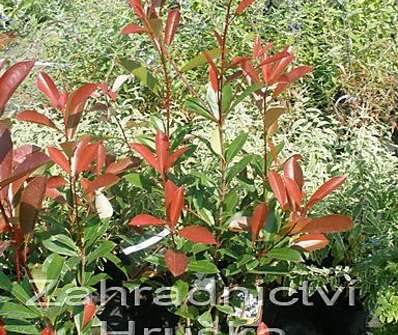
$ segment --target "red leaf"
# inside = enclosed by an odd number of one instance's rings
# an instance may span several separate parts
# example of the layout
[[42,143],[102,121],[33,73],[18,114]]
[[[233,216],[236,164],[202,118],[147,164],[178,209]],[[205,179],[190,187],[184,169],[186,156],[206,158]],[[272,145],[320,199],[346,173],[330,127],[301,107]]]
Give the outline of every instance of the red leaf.
[[11,97],[17,88],[29,74],[35,63],[35,61],[27,61],[23,62],[20,62],[13,65],[0,77],[0,115],[5,107],[8,101]]
[[256,241],[259,235],[260,231],[263,227],[268,214],[268,208],[266,204],[264,203],[259,203],[261,204],[257,205],[253,213],[251,220],[251,228],[252,242]]
[[288,202],[286,190],[281,176],[277,173],[273,171],[272,171],[268,174],[268,178],[270,186],[276,198],[284,210],[287,209]]
[[299,155],[294,155],[291,157],[285,162],[284,167],[284,176],[289,178],[295,181],[298,187],[302,190],[304,183],[304,179],[302,170],[298,162],[302,157]]
[[0,233],[4,233],[9,231],[10,228],[2,213],[0,215]]
[[255,0],[242,0],[239,4],[236,10],[236,14],[239,15],[245,11]]
[[48,156],[41,152],[33,152],[32,154],[28,155],[22,163],[17,166],[14,172],[11,176],[0,182],[0,189],[1,189],[13,182],[23,177],[28,175],[41,166],[45,164],[49,161]]
[[[13,146],[9,129],[4,125],[0,124],[0,181],[10,177],[12,169],[13,161]],[[7,195],[7,189],[2,191],[2,196],[4,199]]]
[[171,168],[179,157],[183,155],[187,150],[188,152],[188,147],[183,147],[178,149],[169,156],[168,163],[168,168]]
[[256,335],[269,335],[270,333],[269,334],[269,330],[268,328],[264,322],[262,322],[257,328]]
[[297,210],[296,209],[301,207],[303,199],[303,194],[295,181],[295,180],[285,176],[282,176],[283,181],[285,185],[288,196],[289,199],[293,207],[293,210]]
[[217,242],[210,231],[207,229],[201,226],[192,225],[190,226],[184,227],[179,233],[180,236],[191,241],[195,243],[199,243],[212,245],[217,244]]
[[185,254],[168,249],[165,254],[164,256],[165,262],[168,268],[175,278],[181,275],[186,271],[188,263],[188,259],[186,255]]
[[308,252],[309,252],[322,249],[328,245],[329,241],[323,234],[315,233],[311,233],[313,234],[307,234],[302,236],[298,238],[294,241],[294,245],[299,247]]
[[242,69],[246,75],[250,77],[250,78],[253,83],[257,83],[260,82],[260,79],[253,65],[250,61],[246,60],[247,61],[243,61],[241,64]]
[[156,140],[156,148],[157,158],[159,166],[159,168],[162,174],[163,174],[167,173],[169,158],[169,139],[166,134],[159,130],[157,131]]
[[148,31],[143,27],[131,23],[129,24],[128,24],[122,29],[121,34],[123,35],[127,35],[137,33],[144,33]]
[[38,124],[50,127],[56,129],[58,128],[55,125],[49,118],[42,114],[34,110],[26,110],[19,113],[15,118],[19,121],[24,121]]
[[37,152],[40,151],[40,148],[34,145],[26,144],[16,148],[13,152],[13,164],[19,164],[23,162],[27,156],[33,153],[33,152]]
[[260,66],[264,66],[279,61],[284,58],[290,56],[290,54],[287,48],[286,47],[283,51],[279,52],[274,55],[265,57],[265,59],[261,62]]
[[84,171],[87,171],[92,163],[96,157],[97,153],[97,148],[98,144],[94,144],[82,145],[80,149],[76,149],[74,157],[75,163],[75,169],[76,170],[72,171],[74,175],[76,175]]
[[255,39],[255,41],[253,45],[252,58],[257,58],[261,57],[264,53],[264,49],[263,49],[260,36],[257,35]]
[[312,72],[312,67],[306,66],[299,66],[291,71],[285,75],[287,82],[291,83],[296,80],[302,77],[306,74]]
[[306,207],[309,209],[313,207],[314,205],[322,200],[345,182],[346,178],[345,176],[338,176],[330,179],[317,189],[310,198]]
[[318,218],[312,219],[302,228],[300,229],[299,233],[324,233],[343,232],[352,229],[353,225],[352,219],[347,216],[334,214]]
[[131,158],[126,158],[119,160],[112,163],[106,168],[105,173],[110,174],[115,174],[115,175],[119,174],[123,172],[127,169],[134,164],[134,163]]
[[94,317],[96,313],[96,306],[93,301],[89,298],[87,298],[84,303],[83,317],[82,324],[82,329],[84,329]]
[[56,335],[55,331],[50,327],[49,326],[45,328],[41,331],[40,335]]
[[218,92],[218,73],[217,68],[212,58],[208,53],[206,50],[204,53],[204,55],[209,65],[209,80],[212,88],[214,92]]
[[63,196],[57,189],[51,188],[47,188],[45,196],[52,199],[56,202],[60,204],[62,204],[66,203],[66,199]]
[[268,79],[267,83],[270,85],[274,84],[275,83],[280,80],[280,79],[283,74],[283,72],[288,65],[294,60],[294,56],[290,55],[281,60],[274,68],[272,71],[272,72]]
[[68,160],[64,153],[58,149],[53,147],[48,147],[47,149],[50,159],[55,163],[62,169],[67,173],[70,173],[70,165]]
[[167,46],[171,44],[173,40],[179,24],[180,18],[180,13],[178,9],[173,9],[169,11],[164,34],[164,40]]
[[4,324],[3,320],[0,319],[0,335],[7,335],[7,333],[5,328],[5,324]]
[[20,209],[19,214],[20,224],[22,233],[25,235],[32,233],[40,210],[41,210],[43,200],[45,195],[47,184],[47,177],[36,177],[31,180],[23,191],[21,197]]
[[159,172],[161,173],[161,168],[160,170],[159,164],[156,158],[149,148],[141,144],[135,143],[134,142],[131,146],[133,150],[134,150],[144,158],[147,162],[150,165],[154,168]]
[[38,88],[41,92],[45,94],[50,101],[53,108],[58,108],[60,107],[59,102],[60,97],[60,93],[57,88],[50,76],[48,75],[44,72],[40,72],[37,78],[36,84]]
[[66,184],[66,182],[64,178],[60,176],[52,176],[54,177],[50,177],[47,182],[47,188],[53,189],[60,188],[64,187]]
[[119,177],[112,174],[107,174],[99,176],[90,183],[86,191],[86,193],[91,193],[100,188],[107,187],[108,187],[118,182],[120,178]]
[[165,222],[161,219],[147,214],[139,214],[129,221],[129,226],[139,226],[160,225],[164,225]]
[[184,187],[176,187],[172,181],[168,180],[165,185],[165,195],[167,215],[168,219],[168,223],[171,229],[174,229],[177,223],[179,218],[181,215],[184,204]]
[[144,9],[140,0],[129,0],[130,5],[134,10],[135,14],[141,19],[145,19],[145,14]]

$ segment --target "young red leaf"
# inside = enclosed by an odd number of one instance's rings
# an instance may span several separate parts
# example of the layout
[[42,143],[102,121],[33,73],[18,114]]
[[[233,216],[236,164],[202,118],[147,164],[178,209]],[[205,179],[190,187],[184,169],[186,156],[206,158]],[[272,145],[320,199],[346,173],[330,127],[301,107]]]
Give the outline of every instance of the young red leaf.
[[182,211],[184,204],[184,188],[182,187],[177,188],[175,184],[172,181],[168,180],[165,185],[165,199],[168,222],[171,229],[174,229],[177,223]]
[[249,6],[253,4],[255,0],[242,0],[239,4],[236,10],[236,14],[239,15],[243,13]]
[[95,159],[97,154],[97,148],[98,144],[96,142],[95,144],[91,144],[85,145],[82,146],[81,150],[77,149],[74,156],[75,164],[75,170],[71,172],[73,172],[75,176],[76,175],[84,171],[88,170],[91,164]]
[[298,231],[301,233],[327,233],[342,232],[347,231],[352,229],[353,225],[352,219],[347,216],[334,214],[318,218],[312,219],[303,227]]
[[310,198],[307,204],[307,209],[311,209],[314,205],[322,200],[345,182],[346,178],[345,176],[338,176],[332,178],[326,182],[316,190]]
[[183,155],[187,150],[188,152],[188,147],[183,147],[181,148],[180,148],[175,151],[169,156],[168,163],[167,165],[168,169],[172,167],[178,158]]
[[48,179],[47,184],[47,188],[51,188],[53,189],[57,188],[61,188],[65,186],[66,184],[66,182],[64,178],[60,176],[53,176],[49,178]]
[[123,172],[130,167],[135,165],[133,160],[130,158],[126,158],[113,162],[106,168],[105,173],[110,174],[115,174],[115,175],[119,174]]
[[0,114],[2,113],[8,101],[18,87],[28,75],[32,69],[36,61],[26,61],[24,62],[20,62],[13,65],[0,77]]
[[191,241],[195,243],[199,243],[212,245],[217,244],[217,242],[210,231],[204,227],[195,225],[191,225],[191,226],[184,227],[179,233],[180,236]]
[[302,190],[304,183],[304,179],[302,170],[298,162],[302,157],[301,156],[296,154],[291,157],[285,162],[284,167],[284,176],[289,178],[295,181],[298,187]]
[[288,200],[286,190],[281,176],[277,173],[273,171],[272,171],[268,174],[268,178],[270,186],[276,198],[284,210],[287,209],[288,204]]
[[96,307],[95,303],[90,299],[92,298],[87,298],[84,303],[83,317],[82,322],[82,329],[84,329],[94,317],[96,313]]
[[[3,214],[0,214],[0,234],[3,233],[8,232],[10,228],[8,224],[7,223],[7,222],[3,216]],[[0,243],[2,242],[1,240]]]
[[291,83],[296,80],[302,77],[306,74],[312,72],[312,67],[306,66],[300,66],[296,68],[295,68],[291,71],[285,75],[286,79],[288,83]]
[[173,40],[179,24],[180,18],[180,13],[178,9],[173,9],[169,11],[165,28],[164,36],[164,40],[167,46],[171,44]]
[[247,61],[243,61],[241,64],[242,69],[247,76],[251,78],[252,83],[258,83],[260,82],[260,78],[253,65],[249,60],[245,60]]
[[288,197],[292,205],[294,210],[301,207],[303,199],[303,194],[302,192],[295,181],[295,180],[285,176],[282,176],[283,181],[285,185]]
[[5,328],[5,324],[4,324],[3,320],[0,319],[0,335],[7,335],[7,333]]
[[278,83],[272,94],[272,96],[276,98],[277,97],[282,93],[283,93],[288,86],[289,86],[288,83],[284,82],[279,82],[281,83]]
[[257,205],[255,209],[251,218],[251,230],[252,242],[256,241],[258,237],[260,232],[264,225],[268,214],[268,208],[266,204],[267,203],[259,203],[261,204]]
[[159,172],[161,173],[161,168],[160,170],[159,164],[156,158],[149,148],[141,144],[135,143],[134,142],[131,146],[133,150],[134,150],[144,158],[147,162],[150,165],[154,168]]
[[46,116],[34,110],[25,110],[16,115],[16,119],[19,121],[24,121],[34,123],[41,125],[47,126],[51,128],[57,129],[57,128],[53,122]]
[[111,174],[105,174],[99,176],[90,183],[87,190],[86,191],[87,193],[91,193],[101,188],[110,186],[117,183],[120,179],[118,176]]
[[136,15],[141,19],[145,19],[145,14],[144,9],[140,0],[129,0],[130,5],[133,9]]
[[204,55],[209,65],[209,80],[212,88],[214,92],[218,92],[218,71],[216,66],[211,56],[205,50]]
[[164,257],[165,262],[167,267],[174,277],[177,277],[181,275],[186,271],[188,263],[188,258],[185,254],[168,249],[165,254]]
[[139,214],[130,220],[129,225],[131,227],[136,227],[154,225],[164,225],[165,223],[162,219],[155,217],[151,215],[145,214]]
[[45,328],[40,332],[40,335],[56,335],[55,331],[49,326]]
[[263,321],[257,328],[256,335],[270,335],[269,330],[267,326]]
[[[7,126],[0,124],[0,181],[10,177],[12,171],[13,161],[13,145],[9,128]],[[7,188],[0,193],[4,199],[7,195]]]
[[48,188],[47,186],[45,197],[47,197],[51,199],[60,204],[64,204],[66,203],[66,199],[64,197],[58,190],[53,188]]
[[290,63],[294,60],[294,56],[290,55],[281,60],[273,69],[268,79],[268,84],[271,85],[279,81],[281,77],[283,74],[283,72]]
[[45,94],[50,101],[53,108],[58,108],[60,107],[59,102],[60,97],[60,93],[57,88],[55,84],[49,75],[44,72],[40,72],[37,78],[36,84],[38,88],[41,92]]
[[0,182],[0,189],[1,189],[13,182],[23,177],[28,175],[41,166],[49,162],[49,158],[44,153],[40,152],[34,152],[31,154],[26,156],[25,160],[20,164],[16,168],[12,175],[5,179]]
[[121,34],[123,35],[127,35],[137,33],[144,33],[148,31],[143,27],[131,23],[129,24],[128,24],[122,29]]
[[43,200],[45,195],[47,184],[47,177],[36,177],[31,180],[23,191],[21,197],[19,215],[21,230],[24,235],[30,234],[33,230],[39,213],[41,209]]
[[257,58],[261,57],[264,53],[264,49],[263,49],[260,36],[257,35],[256,37],[253,45],[252,58],[256,59]]
[[156,148],[157,158],[159,166],[159,168],[162,174],[163,174],[167,173],[169,157],[169,139],[166,134],[159,130],[157,131],[156,140]]
[[50,159],[62,169],[67,173],[70,173],[70,165],[68,160],[64,153],[58,149],[53,147],[48,147],[47,149]]
[[318,233],[314,233],[310,234],[307,234],[302,236],[298,238],[294,241],[294,245],[299,247],[308,252],[312,252],[313,251],[322,249],[328,245],[329,241],[325,236],[325,235]]

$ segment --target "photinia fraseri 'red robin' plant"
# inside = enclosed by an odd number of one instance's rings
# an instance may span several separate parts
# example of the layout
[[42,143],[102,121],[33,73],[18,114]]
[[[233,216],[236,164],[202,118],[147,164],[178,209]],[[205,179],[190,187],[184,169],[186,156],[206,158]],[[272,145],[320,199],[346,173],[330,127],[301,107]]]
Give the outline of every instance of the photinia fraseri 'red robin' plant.
[[[162,211],[164,216],[153,215],[150,209],[131,218],[128,225],[136,230],[141,228],[168,231],[168,235],[153,252],[148,251],[146,259],[159,274],[167,269],[175,279],[173,288],[182,294],[170,310],[181,318],[179,326],[197,329],[206,328],[216,335],[229,324],[238,329],[241,325],[257,323],[262,313],[253,318],[242,319],[237,305],[225,305],[223,296],[219,293],[213,306],[199,307],[189,302],[186,287],[191,287],[197,278],[215,277],[217,287],[230,288],[243,283],[253,289],[270,282],[292,270],[297,262],[303,261],[303,254],[324,248],[329,244],[326,234],[346,231],[352,228],[352,220],[348,217],[336,214],[313,218],[309,211],[344,182],[345,177],[335,177],[325,183],[308,198],[304,192],[304,177],[299,162],[301,156],[295,155],[280,163],[280,146],[273,144],[272,137],[278,127],[278,119],[287,109],[281,98],[290,85],[312,71],[311,66],[293,66],[294,56],[290,46],[276,53],[272,53],[272,43],[263,43],[259,36],[255,39],[250,55],[235,57],[229,53],[227,45],[231,25],[243,15],[255,1],[225,1],[226,14],[223,27],[213,32],[216,45],[214,49],[202,51],[181,68],[173,57],[172,43],[182,21],[179,9],[174,7],[167,9],[166,4],[158,1],[148,3],[138,0],[130,0],[130,5],[138,22],[129,24],[122,29],[122,35],[147,36],[158,54],[160,66],[152,70],[162,73],[164,85],[145,67],[136,60],[121,59],[119,63],[163,100],[160,110],[163,124],[156,126],[156,134],[152,141],[147,137],[145,143],[134,143],[130,146],[156,173],[150,172],[155,191],[163,195],[163,207],[154,206],[153,211]],[[257,117],[262,123],[263,146],[258,149],[260,154],[242,151],[249,134],[242,133],[231,141],[226,137],[227,119],[240,103],[252,100],[259,113]],[[174,118],[174,106],[180,106],[206,120],[206,131],[211,134],[210,140],[189,134],[190,145],[179,146],[184,142]],[[207,95],[202,97],[199,83],[191,84],[185,73],[207,64],[208,69],[207,77],[202,82],[206,87]],[[212,162],[208,170],[199,163],[204,158],[195,154],[196,140],[209,148]],[[189,97],[182,100],[174,93],[176,82]],[[269,333],[266,325],[261,323],[257,330],[258,334]],[[191,172],[184,160],[189,157],[192,169],[200,170]],[[143,81],[142,73],[152,80]],[[198,164],[191,162],[196,159]]]

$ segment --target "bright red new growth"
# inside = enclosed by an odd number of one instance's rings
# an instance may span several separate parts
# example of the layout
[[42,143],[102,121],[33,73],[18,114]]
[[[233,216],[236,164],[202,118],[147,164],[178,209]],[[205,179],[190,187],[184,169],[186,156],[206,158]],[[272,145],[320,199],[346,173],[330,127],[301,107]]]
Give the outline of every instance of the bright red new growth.
[[211,56],[206,52],[204,52],[204,55],[209,65],[209,80],[212,88],[214,92],[218,92],[218,73],[217,68]]
[[76,175],[84,171],[88,170],[91,164],[95,159],[97,155],[97,145],[99,144],[94,143],[96,144],[84,144],[75,151],[75,153],[74,158],[73,156],[75,169],[76,170],[72,171],[74,175]]
[[263,321],[257,328],[257,330],[256,335],[270,335],[269,330],[267,326]]
[[350,230],[353,228],[353,223],[351,217],[335,214],[326,216],[312,219],[300,229],[299,233],[331,233],[342,232]]
[[255,0],[242,0],[239,4],[236,10],[236,14],[239,15],[243,13],[249,6],[253,4]]
[[13,65],[8,69],[5,72],[0,78],[0,114],[2,113],[7,103],[15,91],[18,87],[28,75],[32,69],[36,61],[26,61],[24,62],[20,62]]
[[64,153],[58,149],[53,147],[48,147],[47,149],[50,159],[62,169],[67,173],[71,172],[70,171],[70,165],[68,160]]
[[250,225],[251,230],[252,242],[256,241],[258,237],[260,232],[264,225],[268,214],[268,208],[266,203],[259,203],[254,210],[253,214],[251,218],[251,227]]
[[298,187],[302,190],[304,183],[303,171],[297,161],[301,159],[301,155],[294,155],[291,157],[285,162],[284,167],[284,176],[289,178],[295,181]]
[[313,251],[322,249],[328,245],[329,241],[325,236],[325,235],[318,233],[314,233],[310,234],[307,234],[302,236],[298,238],[294,241],[294,245],[299,247],[308,252],[312,252]]
[[53,108],[58,108],[62,107],[60,103],[60,97],[61,97],[60,93],[55,84],[49,75],[48,75],[44,72],[40,72],[37,78],[36,84],[39,90],[44,94],[45,94],[50,101]]
[[135,13],[140,19],[144,19],[145,18],[145,14],[144,9],[140,0],[129,0],[130,5],[133,9]]
[[184,187],[177,187],[172,181],[168,180],[165,185],[165,200],[167,216],[167,221],[170,228],[174,229],[181,215],[184,204]]
[[49,326],[45,328],[40,332],[40,335],[54,335],[56,334],[54,330],[50,327]]
[[164,41],[166,45],[170,45],[171,44],[173,40],[179,24],[180,18],[180,13],[178,9],[173,9],[169,11],[164,34]]
[[49,118],[42,114],[34,110],[25,110],[17,115],[16,118],[19,121],[24,121],[34,123],[41,125],[47,126],[51,128],[58,129],[55,125]]
[[188,263],[188,258],[185,254],[168,249],[165,254],[164,257],[165,262],[167,267],[174,277],[177,277],[181,275],[186,271]]
[[200,243],[204,244],[213,245],[217,244],[217,242],[210,231],[204,227],[200,226],[193,225],[185,227],[179,232],[180,236],[191,241],[195,243]]
[[134,227],[146,226],[155,225],[163,225],[165,224],[164,220],[161,219],[147,214],[139,214],[129,221],[129,226]]
[[105,170],[105,173],[110,174],[119,174],[123,172],[135,163],[133,161],[131,158],[125,158],[120,160],[119,160],[112,163],[107,166]]
[[273,171],[272,171],[268,173],[268,178],[270,186],[276,198],[281,206],[283,210],[287,209],[288,204],[288,200],[286,190],[281,176],[277,173]]
[[311,209],[314,205],[322,200],[345,182],[346,178],[345,176],[338,176],[332,178],[326,182],[316,190],[310,198],[307,204],[307,209]]
[[88,186],[87,190],[86,191],[87,193],[91,193],[101,188],[108,187],[117,183],[120,179],[118,176],[111,174],[105,174],[99,176],[92,181]]
[[5,324],[4,324],[3,320],[0,319],[0,335],[7,335],[7,333],[5,328]]
[[96,313],[96,306],[93,301],[89,298],[87,298],[84,303],[83,317],[82,322],[82,329],[84,329],[94,317]]
[[123,35],[127,35],[137,33],[144,33],[148,31],[143,27],[131,23],[129,24],[128,24],[122,29],[121,34]]
[[282,179],[285,185],[290,204],[291,204],[291,208],[295,211],[301,207],[302,205],[303,198],[303,194],[300,189],[295,180],[292,179],[283,175]]

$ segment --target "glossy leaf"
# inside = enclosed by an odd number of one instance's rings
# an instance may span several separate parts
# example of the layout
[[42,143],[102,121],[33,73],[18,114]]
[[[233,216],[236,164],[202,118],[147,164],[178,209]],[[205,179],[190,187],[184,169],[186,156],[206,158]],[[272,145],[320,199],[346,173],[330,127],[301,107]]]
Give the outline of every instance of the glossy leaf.
[[186,108],[207,119],[211,121],[215,122],[216,120],[209,110],[202,106],[197,98],[188,98],[185,104]]
[[120,64],[128,71],[132,74],[139,79],[142,85],[147,87],[152,91],[157,94],[158,93],[160,88],[158,80],[156,79],[146,67],[137,62],[124,58],[120,58],[122,59],[119,59]]
[[161,219],[147,214],[139,214],[129,221],[129,226],[133,227],[134,226],[138,227],[142,226],[157,225],[163,225],[165,224],[164,220]]
[[300,252],[294,249],[290,248],[275,248],[271,250],[265,255],[269,258],[280,260],[296,262],[298,262],[302,261],[302,258]]
[[169,154],[167,168],[172,168],[175,163],[184,153],[188,151],[189,148],[187,147],[182,147],[176,150],[170,155]]
[[167,267],[174,277],[177,277],[181,275],[186,271],[188,263],[188,259],[186,255],[182,253],[168,249],[165,254],[164,257],[165,262]]
[[200,53],[182,67],[181,71],[185,72],[193,69],[199,66],[206,64],[207,60],[205,54],[205,53],[213,59],[220,56],[221,52],[219,48],[217,48],[202,52]]
[[301,207],[303,200],[303,194],[295,181],[295,180],[292,179],[283,175],[282,177],[283,181],[284,182],[288,197],[290,201],[293,206],[294,210]]
[[126,171],[129,168],[133,166],[137,166],[134,161],[130,158],[125,158],[114,162],[108,165],[105,170],[105,173],[110,174],[114,174],[116,175]]
[[282,177],[277,173],[273,171],[272,171],[268,173],[268,178],[270,186],[276,198],[281,206],[283,210],[287,209],[288,203],[287,195],[284,183],[283,182]]
[[76,150],[74,158],[75,160],[75,171],[72,171],[75,175],[87,170],[88,170],[91,164],[95,159],[97,154],[97,144],[89,144],[85,146],[80,151]]
[[70,171],[70,165],[68,160],[64,153],[58,149],[53,147],[48,147],[47,149],[50,159],[56,164],[63,170],[67,173],[71,172]]
[[50,327],[49,326],[45,328],[40,332],[40,335],[56,335],[55,331]]
[[195,261],[191,261],[188,265],[188,269],[190,272],[206,274],[215,274],[219,272],[218,268],[215,264],[208,260],[193,260]]
[[129,23],[131,24],[127,24],[122,30],[121,33],[122,35],[126,35],[138,33],[144,33],[148,30],[143,27],[133,24]]
[[144,19],[145,18],[145,14],[143,6],[141,2],[141,0],[129,0],[129,3],[130,5],[133,9],[135,13],[140,19]]
[[[13,144],[11,138],[11,134],[9,129],[7,126],[0,124],[0,181],[10,177],[12,169],[13,159]],[[3,198],[7,196],[6,188],[3,192]]]
[[24,121],[34,123],[41,125],[47,126],[51,128],[57,129],[57,128],[53,122],[46,116],[34,110],[25,110],[17,115],[16,118],[19,121]]
[[307,209],[311,209],[314,205],[322,200],[345,182],[346,178],[345,176],[338,176],[332,178],[326,182],[316,190],[310,198],[307,204]]
[[174,184],[170,180],[166,182],[166,192],[165,196],[167,205],[168,223],[172,229],[174,229],[181,215],[184,204],[184,188],[180,187],[176,188]]
[[313,233],[311,234],[307,234],[300,237],[295,240],[294,241],[294,245],[299,247],[304,250],[308,252],[312,252],[313,251],[322,249],[328,245],[329,241],[325,236],[325,235],[318,233]]
[[44,72],[40,72],[37,78],[36,84],[38,88],[50,101],[53,108],[58,108],[63,106],[60,106],[60,93],[55,84],[49,75]]
[[105,175],[101,175],[96,178],[91,182],[90,183],[87,190],[86,191],[87,193],[91,193],[101,188],[108,187],[117,183],[118,182],[120,178],[118,176],[111,174],[103,174]]
[[241,0],[241,1],[238,6],[236,10],[236,14],[239,15],[243,13],[249,6],[253,4],[255,0]]
[[252,241],[256,241],[258,237],[260,232],[264,225],[268,214],[268,208],[266,203],[259,203],[261,204],[257,205],[255,209],[251,218],[251,227],[250,225],[251,231]]
[[353,229],[353,223],[351,218],[347,216],[333,214],[318,218],[312,219],[305,225],[300,229],[299,233],[327,233],[344,232]]
[[133,143],[130,147],[143,157],[148,164],[154,168],[159,172],[161,172],[158,162],[156,158],[149,148],[148,148],[144,145],[137,143]]
[[82,329],[84,329],[90,322],[94,317],[96,313],[96,307],[95,303],[90,299],[92,298],[87,298],[84,303],[83,314],[82,325]]
[[19,216],[22,233],[25,235],[32,233],[35,224],[37,220],[38,215],[42,207],[42,202],[44,198],[46,190],[47,184],[47,177],[35,177],[28,183],[26,187],[23,191],[21,197]]
[[195,243],[199,243],[212,245],[217,244],[217,242],[210,231],[204,227],[195,225],[191,225],[191,226],[184,227],[179,233],[180,236],[191,241]]
[[26,61],[24,62],[20,62],[13,65],[5,71],[5,72],[0,78],[0,114],[2,113],[7,103],[15,91],[18,87],[28,75],[32,69],[36,61]]
[[228,162],[232,161],[235,156],[240,152],[246,142],[248,137],[247,133],[241,132],[235,139],[227,148],[225,153],[226,161]]
[[300,189],[301,190],[303,189],[304,181],[303,172],[298,162],[298,160],[299,160],[303,158],[299,155],[294,155],[291,157],[285,162],[284,167],[284,176],[289,178],[295,181],[297,185]]
[[165,28],[164,39],[164,43],[165,41],[166,45],[170,45],[172,42],[174,38],[176,32],[179,25],[180,17],[180,11],[177,9],[173,9],[169,11]]

